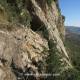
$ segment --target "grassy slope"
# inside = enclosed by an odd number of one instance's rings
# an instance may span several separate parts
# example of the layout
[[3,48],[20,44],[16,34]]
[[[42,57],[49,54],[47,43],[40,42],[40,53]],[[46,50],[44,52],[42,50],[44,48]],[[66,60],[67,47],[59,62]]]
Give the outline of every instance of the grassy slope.
[[12,23],[20,23],[24,25],[30,26],[30,24],[31,18],[29,13],[26,8],[25,2],[22,1],[24,0],[0,0],[0,22],[3,23],[11,22]]
[[77,69],[80,71],[80,35],[78,35],[78,34],[67,31],[68,35],[67,33],[66,38],[65,44],[67,48],[67,50],[71,59],[72,63],[75,67]]

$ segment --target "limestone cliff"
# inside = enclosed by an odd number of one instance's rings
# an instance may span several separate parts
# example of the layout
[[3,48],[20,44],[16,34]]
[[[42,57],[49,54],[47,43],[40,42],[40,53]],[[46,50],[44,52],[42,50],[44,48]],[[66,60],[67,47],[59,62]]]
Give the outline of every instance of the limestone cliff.
[[[70,62],[69,57],[66,51],[63,43],[64,33],[65,33],[64,28],[64,18],[63,18],[59,9],[58,1],[56,0],[13,0],[15,1],[10,0],[6,0],[2,1],[0,0],[0,40],[0,80],[54,80],[63,80],[61,79],[68,80],[64,78],[62,74],[66,75],[63,73],[68,70],[73,68]],[[54,74],[58,73],[60,75],[55,77],[58,77],[56,78],[55,79],[53,75],[52,77],[46,76],[48,77],[43,76],[39,76],[39,74],[47,74],[45,73],[50,73]],[[35,75],[29,76],[26,74],[38,74],[38,76]]]

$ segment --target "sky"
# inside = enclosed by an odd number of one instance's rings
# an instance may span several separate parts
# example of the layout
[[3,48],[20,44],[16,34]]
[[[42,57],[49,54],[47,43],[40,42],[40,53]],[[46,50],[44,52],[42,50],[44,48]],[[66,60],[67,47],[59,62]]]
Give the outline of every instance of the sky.
[[65,25],[68,26],[75,26],[80,27],[80,0],[59,0],[59,5],[61,9],[62,15],[66,16],[65,17]]

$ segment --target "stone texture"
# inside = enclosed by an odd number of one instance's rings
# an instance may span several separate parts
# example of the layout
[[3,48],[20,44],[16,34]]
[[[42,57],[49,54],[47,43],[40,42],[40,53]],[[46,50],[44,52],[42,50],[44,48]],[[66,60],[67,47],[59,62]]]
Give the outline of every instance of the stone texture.
[[[10,67],[11,66],[14,73],[15,73],[16,70],[14,70],[14,65],[15,67],[15,68],[20,69],[24,72],[26,71],[26,69],[30,68],[36,73],[38,73],[38,65],[40,61],[43,62],[44,62],[45,58],[47,57],[49,48],[48,49],[48,44],[47,40],[42,37],[42,36],[37,33],[33,32],[29,27],[29,29],[27,28],[21,27],[23,26],[15,25],[16,26],[12,25],[8,25],[0,24],[5,27],[0,27],[0,51],[1,49],[0,54],[0,60],[1,62],[2,60],[1,65],[3,64],[7,66],[8,67]],[[6,76],[8,74],[1,70],[1,74],[0,75],[2,75],[5,73]],[[7,25],[8,26],[10,30],[8,30],[8,27],[6,30]],[[6,80],[5,79],[2,79],[2,80]],[[45,67],[44,64],[43,67]],[[42,70],[41,70],[42,72],[44,71]],[[7,70],[9,69],[4,69]],[[8,80],[10,79],[6,79],[7,80]],[[5,76],[1,76],[3,77]],[[15,80],[14,78],[13,80]]]
[[11,68],[7,66],[2,62],[1,61],[0,59],[0,80],[16,80],[16,77],[11,70]]
[[[58,13],[58,9],[54,1],[51,3],[51,7],[47,6],[49,5],[45,3],[44,6],[45,4],[45,10],[44,12],[43,7],[40,7],[39,4],[38,0],[30,0],[33,7],[32,8],[32,12],[33,10],[32,16],[35,17],[37,16],[37,20],[41,21],[42,25],[43,23],[44,25],[46,29],[45,29],[48,33],[48,39],[54,41],[52,42],[56,42],[57,46],[56,44],[57,49],[60,53],[61,56],[62,54],[65,58],[66,60],[68,58],[69,60],[69,57],[65,49],[64,45],[60,36],[60,34],[57,27],[56,22],[56,20],[57,22],[60,15]],[[71,67],[72,67],[71,64],[66,63]]]
[[[61,16],[61,14],[59,14],[58,6],[58,2],[54,3],[56,2],[53,1],[50,6],[47,4],[46,0],[41,0],[43,1],[37,0],[26,0],[24,6],[25,6],[25,10],[31,15],[29,15],[32,19],[31,23],[30,21],[31,27],[26,26],[22,25],[21,24],[16,22],[14,23],[13,24],[8,21],[9,22],[4,22],[6,21],[0,23],[0,80],[27,80],[27,72],[28,73],[34,73],[36,74],[43,73],[47,72],[47,67],[48,65],[46,61],[49,56],[50,52],[50,50],[54,48],[49,45],[49,42],[52,41],[52,45],[56,44],[56,48],[59,53],[57,56],[60,56],[60,58],[59,60],[63,66],[64,67],[59,67],[61,71],[62,72],[68,70],[70,68],[72,68],[72,66],[69,60],[69,57],[64,46],[63,42],[61,38],[61,34],[63,39],[64,33],[64,31],[63,20]],[[40,77],[33,76],[30,78],[28,78],[28,80],[40,80]],[[57,52],[51,52],[54,54]],[[10,0],[9,0],[9,4],[10,4]],[[15,3],[16,0],[13,2]],[[12,2],[11,4],[13,4]],[[43,78],[42,80],[44,80]]]

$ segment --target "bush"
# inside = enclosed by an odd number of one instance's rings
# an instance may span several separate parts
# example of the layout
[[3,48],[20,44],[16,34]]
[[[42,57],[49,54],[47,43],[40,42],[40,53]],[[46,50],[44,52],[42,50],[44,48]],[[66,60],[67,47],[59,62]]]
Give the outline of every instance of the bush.
[[[0,0],[0,5],[5,9],[5,13],[9,14],[7,16],[7,21],[14,23],[18,23],[22,24],[26,26],[30,26],[31,17],[25,6],[25,4],[24,0]],[[1,7],[1,9],[2,9],[2,8]]]
[[48,3],[49,7],[54,0],[47,0],[47,5]]

